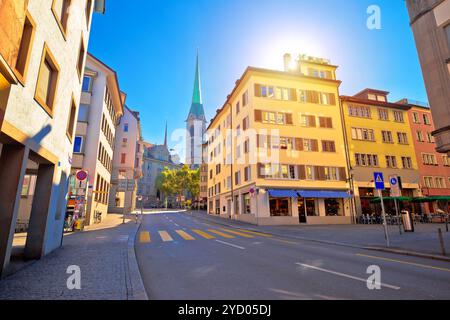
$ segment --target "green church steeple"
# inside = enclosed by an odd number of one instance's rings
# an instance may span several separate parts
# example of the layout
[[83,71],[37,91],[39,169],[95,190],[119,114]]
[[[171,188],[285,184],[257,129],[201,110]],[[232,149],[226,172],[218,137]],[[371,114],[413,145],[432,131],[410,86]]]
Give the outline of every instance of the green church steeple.
[[199,56],[197,52],[196,67],[194,85],[193,95],[192,100],[192,102],[189,114],[188,119],[191,118],[203,120],[206,120],[205,115],[202,98],[201,81],[200,73]]

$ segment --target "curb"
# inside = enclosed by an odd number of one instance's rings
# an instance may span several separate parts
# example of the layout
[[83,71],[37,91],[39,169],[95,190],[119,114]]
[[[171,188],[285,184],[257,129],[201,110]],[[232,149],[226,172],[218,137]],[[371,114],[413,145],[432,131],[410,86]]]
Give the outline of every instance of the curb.
[[135,250],[135,241],[137,234],[142,222],[141,218],[139,222],[136,226],[131,233],[128,240],[127,258],[128,262],[129,281],[130,288],[127,287],[128,300],[149,300],[148,296],[145,289],[141,275],[138,265]]
[[[360,249],[382,252],[397,254],[401,255],[410,256],[435,260],[447,262],[450,262],[450,257],[435,255],[413,251],[410,251],[398,249],[394,249],[379,247],[375,247],[365,246],[339,242],[301,237],[289,235],[282,235],[278,234],[268,231],[262,231],[257,229],[251,228],[246,228],[242,226],[238,226],[225,223],[221,221],[214,221],[218,224],[239,229],[258,232],[261,232],[275,236],[281,236],[287,238],[305,241],[320,243],[331,245]],[[210,219],[196,215],[194,216],[204,220],[210,221],[213,219]]]

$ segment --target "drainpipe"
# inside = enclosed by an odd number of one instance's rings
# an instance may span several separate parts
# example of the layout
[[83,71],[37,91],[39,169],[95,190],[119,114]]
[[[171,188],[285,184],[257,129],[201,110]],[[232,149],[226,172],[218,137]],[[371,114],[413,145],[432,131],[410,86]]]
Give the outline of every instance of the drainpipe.
[[233,153],[234,147],[233,122],[233,109],[232,104],[228,102],[227,104],[230,106],[230,112],[231,118],[230,116],[231,136],[231,198],[232,208],[230,214],[230,218],[231,220],[234,210],[235,212],[234,193],[234,162]]

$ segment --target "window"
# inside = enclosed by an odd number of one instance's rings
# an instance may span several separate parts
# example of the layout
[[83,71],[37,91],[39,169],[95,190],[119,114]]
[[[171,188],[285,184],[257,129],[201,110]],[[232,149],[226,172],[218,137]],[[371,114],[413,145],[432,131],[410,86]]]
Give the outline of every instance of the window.
[[20,45],[17,59],[15,68],[18,72],[23,83],[25,81],[31,49],[34,36],[35,24],[30,15],[27,13],[26,17],[23,31]]
[[124,125],[124,132],[128,132],[129,130],[129,124],[127,123],[125,124]]
[[66,37],[67,25],[68,20],[69,16],[69,8],[71,0],[53,0],[52,9],[52,11],[58,23],[58,25],[62,32],[64,37]]
[[244,143],[244,153],[246,154],[250,152],[250,143],[248,138]]
[[333,141],[324,141],[326,140],[322,141],[322,151],[325,152],[336,152],[335,142]]
[[427,133],[427,139],[428,143],[434,143],[435,141],[433,136],[432,133],[428,132]]
[[342,216],[344,215],[343,210],[343,200],[341,199],[325,199],[324,202],[325,206],[325,210],[326,216]]
[[319,117],[319,121],[321,129],[322,128],[333,128],[332,119],[331,117]]
[[262,113],[262,122],[266,124],[281,124],[279,125],[288,124],[292,124],[292,115],[290,114],[281,113],[264,111]]
[[83,142],[83,137],[81,136],[76,136],[74,140],[74,153],[80,153],[82,152]]
[[370,129],[360,128],[353,128],[351,129],[352,135],[352,139],[354,140],[371,141],[375,141],[374,130]]
[[378,109],[379,120],[388,121],[389,119],[389,114],[387,109],[380,109],[382,108]]
[[307,115],[301,115],[301,125],[304,127],[316,127],[316,123],[315,116]]
[[435,184],[436,188],[442,189],[446,188],[446,186],[444,178],[440,177],[436,177],[435,180]]
[[392,132],[390,131],[382,131],[382,139],[384,143],[391,143],[395,142],[393,140]]
[[339,169],[336,167],[324,167],[325,176],[326,180],[333,181],[337,181],[339,180],[339,176],[338,175]]
[[317,152],[318,150],[318,142],[317,140],[309,139],[303,139],[303,150],[307,152]]
[[93,78],[89,76],[84,76],[83,78],[82,87],[82,91],[85,92],[92,92],[92,86]]
[[428,165],[437,165],[437,160],[435,155],[434,154],[430,154],[422,153],[422,158],[423,164]]
[[416,133],[417,141],[420,142],[424,142],[423,133],[421,131],[417,131]]
[[403,112],[399,111],[394,111],[394,118],[395,122],[398,122],[403,123],[404,121],[404,116]]
[[[77,68],[78,73],[80,80],[83,73],[83,69],[84,59],[86,51],[84,41],[82,35],[80,42],[80,46],[78,58],[77,67]],[[83,80],[84,82],[84,77]]]
[[379,165],[378,156],[373,154],[362,154],[356,153],[355,156],[355,162],[357,166],[368,167],[378,167]]
[[76,117],[76,107],[74,99],[72,98],[71,102],[71,106],[68,120],[67,129],[66,133],[68,138],[71,140],[73,139],[74,129],[75,129]]
[[240,113],[240,103],[239,101],[236,105],[236,115]]
[[397,135],[398,139],[398,143],[401,144],[408,144],[408,138],[407,134],[402,132],[398,132]]
[[241,173],[242,172],[238,171],[236,172],[235,173],[235,185],[240,185],[241,183]]
[[423,114],[423,123],[426,125],[431,125],[430,119],[428,115],[427,114]]
[[366,118],[371,118],[371,114],[370,107],[361,106],[357,106],[349,105],[348,108],[349,116],[355,117]]
[[308,180],[314,180],[315,178],[315,171],[313,166],[306,166],[305,169],[305,179]]
[[247,106],[248,102],[248,91],[247,91],[243,94],[242,99],[243,107]]
[[91,15],[92,9],[92,0],[87,0],[86,3],[85,13],[86,17],[86,23],[89,29]]
[[424,177],[424,183],[425,187],[430,188],[434,188],[434,186],[433,177]]
[[121,156],[121,164],[125,164],[126,162],[126,153],[122,153]]
[[243,131],[246,131],[249,127],[249,118],[247,115],[247,117],[243,119],[243,126],[242,124]]
[[251,180],[251,167],[249,166],[245,168],[244,171],[244,180],[247,182]]
[[402,157],[402,165],[404,169],[411,169],[413,168],[412,164],[412,160],[411,157]]
[[443,155],[443,165],[449,167],[450,165],[450,161],[448,155]]
[[56,63],[54,58],[46,44],[45,43],[42,57],[37,83],[35,94],[35,99],[44,109],[49,115],[52,115],[56,93],[59,71],[59,67]]
[[386,164],[387,168],[397,168],[397,161],[395,156],[386,156]]
[[415,112],[412,114],[413,122],[416,124],[420,124],[420,121],[419,114]]

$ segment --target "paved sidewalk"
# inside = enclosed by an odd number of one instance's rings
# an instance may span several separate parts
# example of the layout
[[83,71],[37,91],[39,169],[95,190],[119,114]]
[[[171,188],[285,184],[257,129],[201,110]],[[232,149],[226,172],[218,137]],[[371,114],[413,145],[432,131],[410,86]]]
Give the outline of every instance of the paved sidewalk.
[[[110,214],[102,224],[86,228],[84,232],[69,234],[64,237],[63,247],[57,250],[40,260],[30,264],[11,276],[0,281],[0,300],[9,299],[38,300],[124,300],[147,299],[134,254],[134,241],[139,224],[136,224],[135,219],[127,219],[126,224],[122,224],[122,215]],[[66,273],[67,268],[72,265],[80,266],[81,272],[81,290],[67,290],[67,280],[70,275]]]
[[[352,246],[363,247],[386,247],[383,225],[322,225],[314,226],[310,225],[296,226],[256,226],[237,221],[229,220],[214,216],[207,215],[205,212],[192,212],[195,216],[221,223],[231,224],[245,228],[252,229],[252,228],[274,234],[308,240],[313,240],[336,243]],[[403,250],[432,255],[441,255],[441,250],[438,235],[438,228],[442,228],[447,257],[450,257],[450,233],[446,233],[445,224],[418,224],[414,233],[404,233],[400,236],[398,226],[388,226],[391,243],[391,249]]]

